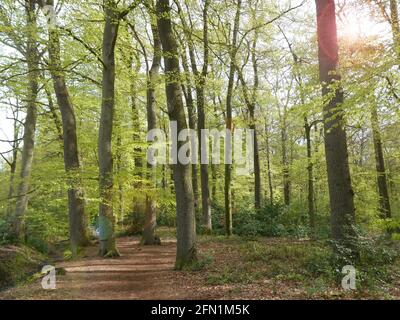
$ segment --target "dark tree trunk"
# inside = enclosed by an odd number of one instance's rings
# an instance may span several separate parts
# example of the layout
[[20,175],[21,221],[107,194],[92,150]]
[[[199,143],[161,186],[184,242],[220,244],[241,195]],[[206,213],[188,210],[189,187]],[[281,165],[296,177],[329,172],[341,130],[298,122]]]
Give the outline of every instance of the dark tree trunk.
[[[189,128],[196,131],[196,122],[197,122],[192,91],[192,86],[189,75],[190,73],[189,69],[185,50],[182,50],[182,65],[185,73],[186,83],[186,91],[185,95],[186,103],[188,111]],[[198,168],[197,164],[193,163],[192,166],[192,186],[194,195],[194,199],[195,209],[197,211],[199,203],[198,175]]]
[[[230,54],[230,59],[229,76],[227,92],[226,103],[226,129],[231,131],[230,137],[226,138],[232,139],[233,122],[232,115],[232,106],[233,90],[236,66],[237,40],[239,29],[241,6],[242,2],[241,0],[237,0],[236,9],[232,39]],[[228,163],[225,158],[225,186],[224,190],[225,200],[225,223],[226,235],[228,236],[232,235],[233,224],[232,223],[232,202],[231,195],[232,173],[232,164]],[[226,151],[224,152],[230,152],[231,156],[231,150],[229,150],[230,146],[225,145]]]
[[347,141],[344,123],[342,104],[344,99],[342,87],[332,88],[333,83],[341,80],[337,70],[338,62],[338,51],[337,34],[335,10],[335,2],[332,0],[316,0],[318,45],[319,47],[319,58],[320,80],[322,84],[322,94],[327,99],[324,109],[325,148],[328,176],[329,193],[330,197],[332,236],[334,240],[341,241],[346,240],[354,236],[353,227],[355,220],[354,193],[352,188],[348,157]]
[[18,113],[19,115],[18,108],[15,112],[13,111],[14,115],[13,136],[14,140],[13,145],[12,156],[12,160],[10,163],[10,170],[9,187],[8,198],[9,200],[7,208],[7,218],[12,220],[12,215],[14,208],[14,203],[13,198],[15,191],[15,176],[17,167],[18,155],[19,143],[20,145],[19,136],[20,128],[18,120]]
[[312,126],[308,122],[307,116],[304,120],[305,135],[307,147],[307,161],[308,183],[308,209],[310,229],[310,234],[311,238],[315,238],[315,229],[316,225],[315,216],[315,212],[314,189],[314,177],[313,173],[314,167],[312,157],[312,151],[311,134]]
[[287,145],[288,143],[287,120],[287,105],[284,106],[283,114],[281,117],[281,144],[282,160],[283,172],[282,170],[283,182],[283,189],[284,203],[286,206],[290,205],[290,177],[289,162],[288,149]]
[[112,144],[112,134],[115,103],[114,99],[115,95],[115,46],[117,38],[119,26],[119,18],[117,12],[117,4],[112,0],[107,0],[104,7],[105,13],[105,23],[103,36],[102,55],[103,66],[102,85],[102,100],[98,147],[99,169],[99,187],[101,200],[99,208],[100,245],[99,254],[103,256],[112,256],[119,255],[115,242],[114,229],[115,220],[113,213],[113,167]]
[[[200,149],[199,153],[201,161],[200,169],[202,202],[203,224],[208,231],[212,230],[211,207],[209,184],[208,164],[206,162],[208,155],[207,151],[208,145],[201,147],[201,141],[205,140],[203,136],[202,130],[206,128],[205,98],[205,87],[208,70],[208,57],[209,53],[208,44],[208,8],[211,0],[205,0],[203,11],[203,68],[198,83],[196,84],[196,88],[198,111],[198,132]],[[192,63],[196,75],[196,65]],[[194,63],[194,55],[192,60]]]
[[[140,144],[141,140],[141,123],[137,101],[138,103],[138,96],[137,79],[136,75],[140,72],[141,67],[139,57],[137,57],[136,65],[132,58],[131,62],[131,66],[133,73],[131,77],[131,100],[132,120],[132,124],[135,129],[133,133],[133,140],[135,144],[134,149],[134,157],[135,173],[136,181],[134,184],[134,188],[140,188],[143,178],[144,169],[143,162],[143,151],[139,144]],[[136,202],[136,205],[140,205],[140,203]]]
[[[161,62],[161,45],[159,37],[156,19],[152,13],[150,13],[152,36],[153,34],[153,60],[152,65],[149,71],[147,85],[147,102],[146,106],[147,110],[147,128],[148,132],[156,128],[156,101],[155,90]],[[143,234],[143,244],[149,245],[159,244],[155,235],[156,221],[156,202],[150,194],[149,192],[146,197],[145,227]],[[156,184],[152,182],[155,180],[155,167],[150,164],[148,164],[150,182],[153,189]]]
[[270,205],[273,206],[274,202],[273,186],[272,179],[271,162],[270,143],[269,130],[268,119],[266,119],[265,129],[266,135],[266,149],[267,163],[267,167],[268,185],[269,189]]
[[[255,189],[254,187],[255,206],[256,210],[261,208],[261,175],[260,164],[259,151],[257,130],[256,126],[255,111],[257,99],[257,93],[259,85],[258,67],[256,53],[256,47],[258,39],[258,32],[255,32],[252,48],[252,59],[254,78],[252,99],[252,103],[249,105],[250,117],[251,124],[250,127],[254,132],[254,146],[253,150],[254,154],[253,156],[254,160],[253,167],[254,165],[254,181]],[[257,9],[257,1],[256,3],[256,11]],[[255,15],[253,18],[256,19]]]
[[48,83],[44,84],[44,89],[47,97],[48,103],[49,108],[56,128],[59,141],[62,143],[62,147],[64,147],[64,141],[63,134],[62,123],[57,112],[57,109],[55,108],[51,92],[47,84]]
[[35,1],[31,0],[26,0],[25,5],[27,24],[29,30],[26,48],[26,59],[28,67],[28,85],[26,117],[24,124],[24,130],[22,156],[21,163],[20,180],[17,192],[18,199],[16,205],[15,216],[13,226],[13,236],[15,240],[23,242],[25,240],[24,223],[24,217],[28,202],[29,185],[32,167],[35,139],[35,134],[37,119],[37,97],[39,89],[38,81],[39,75],[39,62],[38,45],[35,39],[35,35],[37,28],[37,24],[35,10]]
[[374,146],[376,166],[377,178],[377,182],[379,197],[379,210],[381,218],[391,218],[391,210],[389,194],[387,180],[387,176],[383,151],[383,147],[379,123],[379,119],[376,105],[374,103],[371,108],[371,120]]
[[[50,72],[53,80],[53,84],[62,119],[64,155],[64,164],[67,176],[68,186],[69,227],[71,248],[74,255],[76,255],[79,247],[89,243],[86,231],[85,215],[84,210],[84,198],[80,176],[80,167],[78,151],[78,146],[75,114],[74,109],[65,80],[60,54],[60,46],[59,33],[57,27],[49,23],[49,33],[48,48],[50,60]],[[48,0],[47,5],[54,5],[53,0]]]
[[393,40],[397,57],[400,64],[400,27],[399,22],[398,5],[398,1],[396,0],[390,0],[391,23],[393,38]]
[[211,211],[209,184],[208,164],[201,160],[206,160],[208,155],[207,150],[207,146],[201,147],[202,138],[203,133],[202,130],[206,128],[205,99],[205,87],[208,70],[208,57],[209,53],[208,42],[208,9],[210,1],[209,0],[205,0],[203,11],[203,67],[201,72],[198,71],[194,47],[191,35],[191,31],[183,16],[183,12],[177,0],[176,2],[181,18],[182,24],[185,31],[189,50],[189,55],[192,68],[195,78],[196,97],[198,114],[198,126],[197,124],[199,146],[200,168],[201,191],[202,201],[202,206],[203,224],[207,230],[212,230]]
[[[180,75],[178,53],[178,45],[172,29],[171,16],[170,18],[171,10],[168,0],[157,0],[157,21],[160,39],[162,44],[166,77],[166,93],[168,105],[168,110],[170,121],[176,121],[178,132],[187,128],[186,118],[183,105],[181,84],[179,83]],[[173,165],[173,169],[176,200],[177,222],[177,242],[176,269],[181,269],[186,265],[192,263],[196,258],[196,232],[194,206],[194,200],[190,174],[190,165],[184,165],[179,162]],[[178,142],[178,150],[181,146],[187,142]]]

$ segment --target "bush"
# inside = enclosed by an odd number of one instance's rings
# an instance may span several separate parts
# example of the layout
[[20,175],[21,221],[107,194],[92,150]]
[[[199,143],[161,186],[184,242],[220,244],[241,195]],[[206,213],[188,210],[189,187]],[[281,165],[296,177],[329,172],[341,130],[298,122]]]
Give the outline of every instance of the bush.
[[279,203],[271,205],[267,204],[259,210],[253,210],[251,204],[239,209],[235,214],[233,219],[234,233],[238,235],[248,237],[265,236],[269,237],[288,236],[293,236],[299,238],[306,237],[309,232],[308,221],[307,216],[303,213],[299,214],[298,208],[292,207],[287,207]]
[[8,222],[4,218],[0,217],[0,245],[6,244],[10,242],[9,235],[10,226]]

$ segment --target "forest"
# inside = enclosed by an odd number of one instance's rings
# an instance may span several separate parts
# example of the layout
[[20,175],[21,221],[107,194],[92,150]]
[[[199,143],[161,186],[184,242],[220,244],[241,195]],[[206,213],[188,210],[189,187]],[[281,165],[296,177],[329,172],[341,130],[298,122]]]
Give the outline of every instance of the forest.
[[80,0],[0,0],[0,197],[0,299],[177,299],[262,299],[400,299],[400,38],[399,1],[395,0]]

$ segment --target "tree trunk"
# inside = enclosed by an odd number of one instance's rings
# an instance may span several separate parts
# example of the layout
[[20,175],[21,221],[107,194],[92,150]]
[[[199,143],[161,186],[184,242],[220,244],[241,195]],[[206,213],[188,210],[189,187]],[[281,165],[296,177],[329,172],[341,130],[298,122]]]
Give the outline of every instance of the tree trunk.
[[391,21],[391,25],[393,37],[393,42],[395,47],[395,51],[400,64],[400,27],[399,22],[398,5],[398,1],[396,0],[390,0],[390,7]]
[[374,148],[375,154],[376,167],[377,177],[377,182],[379,197],[379,210],[381,218],[391,218],[391,210],[390,201],[387,182],[387,175],[385,165],[382,140],[380,131],[379,120],[377,109],[376,105],[373,103],[371,107],[371,121],[372,127]]
[[[60,46],[59,33],[57,27],[49,23],[49,33],[48,48],[50,60],[50,72],[53,80],[53,84],[62,119],[64,155],[64,165],[67,176],[68,188],[69,226],[71,248],[74,255],[78,252],[78,247],[86,245],[89,243],[86,230],[82,184],[80,177],[80,167],[78,151],[78,146],[75,114],[74,109],[65,80],[60,54]],[[46,5],[54,6],[53,0],[48,0]]]
[[[230,130],[230,136],[228,137],[232,141],[233,120],[232,119],[232,106],[233,90],[236,66],[237,40],[239,29],[241,6],[242,2],[241,0],[237,0],[236,9],[232,39],[232,44],[230,52],[230,57],[229,78],[227,91],[226,106],[226,130]],[[231,194],[232,172],[232,165],[229,160],[225,158],[225,186],[224,190],[225,200],[225,223],[226,235],[228,236],[232,235],[233,224],[232,223],[232,203]],[[227,143],[225,145],[225,153],[229,152],[230,156],[232,153],[232,146]]]
[[283,182],[283,187],[284,203],[286,206],[290,205],[290,178],[289,163],[287,145],[288,140],[287,125],[287,105],[284,106],[283,115],[279,118],[281,118],[281,144],[282,160],[283,172],[282,170]]
[[266,148],[267,164],[267,168],[268,182],[270,201],[270,205],[273,206],[274,202],[273,186],[272,179],[271,163],[270,144],[269,130],[268,119],[266,119],[265,129],[266,135]]
[[102,256],[114,256],[119,255],[115,242],[114,229],[113,200],[113,167],[112,144],[112,134],[115,103],[114,99],[115,95],[115,46],[117,38],[119,25],[119,18],[117,12],[117,4],[112,0],[107,0],[104,7],[105,13],[105,23],[103,36],[102,53],[103,68],[102,83],[102,99],[101,114],[98,145],[99,171],[99,188],[101,201],[99,207],[100,248],[98,253]]
[[334,240],[342,242],[354,236],[353,225],[355,221],[354,193],[352,188],[348,157],[347,140],[345,131],[342,105],[344,98],[342,87],[332,88],[332,85],[341,80],[337,70],[338,60],[338,51],[337,34],[335,10],[335,2],[332,0],[316,0],[318,45],[319,47],[319,61],[320,79],[322,86],[322,94],[327,99],[324,109],[325,150],[326,156],[331,213],[331,220],[332,236]]
[[203,224],[207,230],[212,230],[211,211],[211,207],[209,185],[209,179],[207,159],[208,154],[207,151],[208,146],[202,146],[202,140],[205,141],[203,131],[206,127],[205,102],[205,87],[208,70],[208,57],[209,53],[208,42],[208,9],[210,1],[209,0],[205,0],[203,11],[203,67],[201,72],[198,71],[194,47],[190,32],[192,32],[183,16],[183,12],[178,1],[176,1],[181,18],[182,24],[185,32],[189,50],[189,55],[192,68],[195,78],[196,97],[198,114],[198,126],[197,124],[199,146],[200,168],[201,191],[202,201],[202,206]]
[[13,111],[14,115],[13,135],[14,141],[13,143],[12,160],[10,164],[10,169],[9,188],[8,197],[9,201],[7,207],[7,219],[12,219],[12,215],[14,208],[14,203],[13,198],[15,190],[15,175],[17,167],[18,156],[19,140],[19,133],[20,129],[18,121],[18,113],[19,115],[18,109],[15,111]]
[[[141,123],[137,101],[138,101],[138,96],[137,79],[136,75],[139,74],[141,67],[139,57],[137,57],[136,66],[132,59],[130,63],[133,73],[131,77],[131,100],[132,120],[132,124],[134,129],[133,136],[133,140],[135,144],[137,143],[140,144],[141,138],[140,131],[141,133]],[[144,169],[143,162],[143,151],[140,145],[136,145],[135,145],[133,149],[134,153],[134,157],[135,175],[136,182],[134,184],[134,188],[140,188],[143,178]],[[135,205],[140,205],[137,201]],[[154,117],[151,114],[150,117]],[[149,99],[150,97],[146,97]]]
[[17,193],[18,199],[16,204],[15,217],[13,228],[14,240],[23,242],[25,237],[24,230],[24,218],[28,202],[29,185],[32,167],[35,139],[35,134],[37,118],[37,97],[39,88],[38,84],[39,72],[39,62],[38,45],[36,39],[37,24],[35,10],[35,1],[31,0],[26,0],[25,5],[28,33],[26,51],[26,57],[28,68],[28,85],[26,119],[25,117],[22,155],[21,164],[20,181]]
[[[182,58],[182,65],[185,73],[186,83],[186,93],[185,95],[188,112],[189,128],[196,131],[196,116],[193,97],[192,92],[192,85],[190,80],[188,63],[187,60],[185,49],[184,49],[181,56]],[[194,195],[194,199],[195,209],[197,211],[199,203],[198,177],[198,168],[197,164],[193,163],[192,166],[192,186]]]
[[[182,98],[182,91],[180,83],[180,75],[178,53],[178,45],[172,29],[171,16],[171,9],[169,4],[169,0],[157,0],[157,21],[160,39],[163,47],[166,78],[166,93],[168,105],[168,110],[170,121],[176,121],[178,132],[187,128],[186,120]],[[196,234],[193,191],[191,183],[190,170],[190,165],[181,164],[179,160],[173,167],[176,200],[177,222],[177,240],[176,269],[181,269],[186,265],[192,263],[196,258]],[[178,141],[178,149],[187,142]]]
[[[155,90],[161,62],[161,47],[156,20],[153,14],[150,13],[152,36],[153,34],[153,60],[152,65],[149,71],[147,85],[147,102],[146,106],[147,110],[147,128],[148,132],[156,128],[156,103]],[[147,245],[151,245],[158,244],[155,234],[156,222],[156,202],[150,194],[149,192],[146,196],[145,228],[144,228],[142,244]],[[152,182],[155,180],[155,167],[148,163],[149,174],[149,178],[151,185],[151,189],[155,188],[155,183]]]
[[[258,39],[258,32],[256,31],[253,41],[252,50],[252,62],[253,66],[254,80],[252,98],[252,102],[249,109],[250,113],[250,119],[251,123],[250,127],[254,132],[254,147],[253,149],[254,155],[253,159],[254,163],[254,183],[255,187],[254,189],[255,205],[255,209],[261,209],[261,175],[259,154],[258,139],[255,116],[255,111],[257,99],[257,93],[259,85],[258,67],[256,55],[256,47]],[[256,11],[257,9],[257,1],[256,3]],[[254,19],[256,19],[254,12]]]
[[203,131],[206,127],[205,98],[205,87],[208,70],[208,57],[209,53],[208,44],[208,8],[211,0],[205,0],[204,4],[203,13],[203,66],[199,81],[196,85],[197,102],[198,110],[198,123],[199,149],[199,153],[201,161],[200,169],[202,202],[203,223],[207,231],[212,231],[211,206],[209,186],[208,161],[207,144],[202,147],[201,140],[205,141],[203,135]]
[[304,120],[305,135],[307,146],[307,161],[308,183],[308,209],[310,229],[310,237],[313,238],[315,237],[315,228],[316,226],[315,215],[314,188],[314,177],[313,173],[314,167],[312,157],[312,153],[311,132],[312,126],[308,122],[307,116]]

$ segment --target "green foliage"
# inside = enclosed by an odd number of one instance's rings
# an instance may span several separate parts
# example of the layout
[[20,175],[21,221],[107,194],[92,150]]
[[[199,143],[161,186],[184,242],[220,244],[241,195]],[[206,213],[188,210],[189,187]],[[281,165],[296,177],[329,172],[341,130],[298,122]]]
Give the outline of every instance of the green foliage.
[[159,206],[157,221],[158,225],[163,226],[174,227],[176,224],[176,211],[175,196],[172,194],[168,195],[169,194],[166,195],[160,199]]
[[[391,266],[397,262],[400,256],[400,253],[397,245],[386,237],[373,238],[363,233],[357,228],[357,237],[353,239],[350,246],[342,245],[336,242],[330,241],[333,245],[333,251],[331,261],[335,273],[338,280],[342,277],[341,270],[344,265],[352,265],[357,269],[358,289],[368,288],[373,289],[379,283],[390,283],[391,279]],[[356,262],[352,257],[353,253],[349,250],[353,250],[357,253]]]
[[9,237],[9,232],[11,227],[9,221],[7,221],[4,217],[0,216],[0,245],[3,245],[9,243],[11,239]]
[[200,271],[205,269],[211,265],[213,265],[212,264],[214,260],[212,253],[206,252],[207,253],[199,254],[197,258],[189,264],[185,265],[183,270],[186,271]]
[[58,207],[46,206],[47,207],[32,208],[28,211],[25,222],[26,228],[26,238],[27,244],[35,248],[41,252],[47,253],[49,244],[65,239],[68,239],[68,220],[67,209],[62,206]]
[[[252,205],[247,200],[243,203],[240,203],[236,211],[233,216],[233,222],[234,234],[252,239],[253,238],[259,236],[275,237],[280,236],[290,236],[298,238],[304,238],[308,236],[309,232],[309,226],[307,209],[299,203],[295,203],[290,206],[286,206],[280,203],[276,203],[272,205],[266,204],[259,210],[254,210]],[[213,206],[213,234],[224,234],[224,208],[215,204]],[[317,216],[317,235],[322,238],[326,238],[329,234],[329,225],[328,217],[324,216]]]

